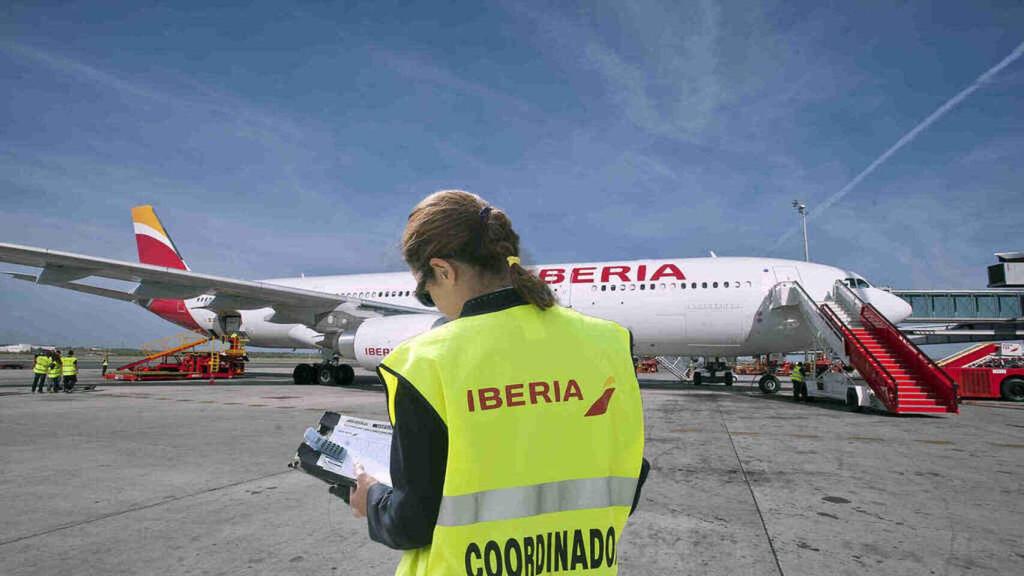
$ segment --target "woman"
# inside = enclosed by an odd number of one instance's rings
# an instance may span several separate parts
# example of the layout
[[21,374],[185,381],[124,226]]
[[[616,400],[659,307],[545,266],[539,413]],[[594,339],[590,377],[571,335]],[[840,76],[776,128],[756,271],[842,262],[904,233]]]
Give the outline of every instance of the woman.
[[611,322],[587,317],[557,305],[549,287],[519,263],[519,239],[506,215],[472,194],[454,190],[435,193],[416,206],[409,218],[402,241],[403,255],[417,280],[417,296],[425,306],[435,306],[450,322],[399,345],[377,369],[386,386],[389,415],[394,427],[391,460],[392,489],[361,472],[349,498],[356,517],[367,516],[371,538],[390,547],[405,550],[397,574],[519,574],[547,572],[617,573],[617,542],[627,517],[636,505],[649,466],[643,458],[643,422],[640,395],[631,360],[631,339],[627,330]]

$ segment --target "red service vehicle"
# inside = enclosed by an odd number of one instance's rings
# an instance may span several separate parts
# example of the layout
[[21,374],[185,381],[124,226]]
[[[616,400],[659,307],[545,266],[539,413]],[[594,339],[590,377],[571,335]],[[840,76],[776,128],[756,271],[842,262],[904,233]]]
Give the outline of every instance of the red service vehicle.
[[[206,380],[230,379],[244,374],[247,357],[242,340],[235,335],[226,340],[229,346],[226,350],[216,350],[210,338],[201,338],[155,353],[120,367],[105,375],[105,379],[124,381]],[[201,347],[209,342],[211,346],[210,350],[204,352]]]
[[938,365],[959,385],[959,397],[964,398],[1000,398],[1011,401],[1024,402],[1024,354],[1021,343],[983,343],[965,350],[939,361]]

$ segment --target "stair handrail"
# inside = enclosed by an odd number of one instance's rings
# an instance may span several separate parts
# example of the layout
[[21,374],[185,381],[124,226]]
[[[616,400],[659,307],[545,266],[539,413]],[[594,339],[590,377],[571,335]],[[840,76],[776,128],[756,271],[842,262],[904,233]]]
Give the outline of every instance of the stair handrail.
[[[798,281],[783,281],[776,286],[787,285],[794,286],[802,297],[801,302],[801,308],[804,313],[805,317],[809,318],[813,325],[816,318],[822,316],[819,305]],[[819,323],[827,327],[832,334],[834,341],[829,341],[825,338],[827,346],[836,353],[844,356],[848,356],[844,342],[845,340],[841,331],[828,320],[826,317],[824,321]],[[818,326],[818,334],[822,334],[822,330]]]
[[833,292],[833,297],[839,304],[844,306],[851,317],[859,317],[864,303],[852,290],[851,287],[842,280],[836,280]]
[[686,370],[683,370],[678,367],[678,363],[681,361],[682,357],[678,357],[674,363],[669,363],[667,357],[663,356],[656,356],[655,358],[658,363],[671,373],[681,380],[685,380]]
[[[892,411],[897,411],[899,394],[897,381],[880,360],[869,349],[852,330],[841,328],[844,335],[844,339],[848,346],[854,348],[859,354],[850,353],[849,347],[846,352],[850,362],[870,384],[874,375],[876,380],[883,381],[882,393],[876,392],[881,398],[884,404]],[[824,316],[832,322],[841,327],[845,326],[838,316],[828,303],[824,303],[820,306]]]
[[836,286],[841,286],[844,292],[853,297],[860,306],[860,317],[863,322],[880,332],[882,336],[891,342],[897,342],[903,345],[895,347],[898,353],[902,350],[910,350],[910,355],[900,354],[917,367],[920,372],[933,375],[938,379],[940,384],[937,391],[944,404],[953,410],[957,410],[958,386],[955,381],[881,313],[876,307],[860,298],[850,287],[843,283],[837,281]]
[[944,404],[948,407],[955,409],[957,404],[958,390],[958,384],[916,345],[910,340],[871,304],[867,303],[862,310],[861,316],[863,321],[881,332],[882,336],[889,340],[903,344],[904,348],[896,347],[897,351],[904,350],[909,350],[911,354],[900,353],[914,364],[919,371],[933,376],[938,379],[939,384],[937,392]]

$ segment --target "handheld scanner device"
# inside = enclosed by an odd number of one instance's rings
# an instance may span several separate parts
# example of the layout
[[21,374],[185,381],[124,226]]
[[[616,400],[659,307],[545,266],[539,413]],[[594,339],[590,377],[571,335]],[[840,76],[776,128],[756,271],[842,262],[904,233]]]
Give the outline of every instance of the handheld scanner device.
[[340,462],[344,461],[346,452],[344,447],[332,442],[325,437],[318,433],[315,429],[310,427],[305,432],[304,437],[305,443],[318,452]]

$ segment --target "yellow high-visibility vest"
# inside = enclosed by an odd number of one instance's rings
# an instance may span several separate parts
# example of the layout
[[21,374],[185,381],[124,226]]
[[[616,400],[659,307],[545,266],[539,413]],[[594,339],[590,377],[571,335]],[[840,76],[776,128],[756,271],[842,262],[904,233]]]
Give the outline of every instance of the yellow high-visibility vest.
[[49,369],[48,374],[49,378],[56,378],[61,376],[62,366],[61,362],[53,361]]
[[796,381],[803,381],[803,374],[801,368],[797,364],[793,369],[791,375],[791,380]]
[[50,367],[53,362],[52,358],[46,355],[40,355],[35,357],[35,364],[33,370],[34,374],[46,374]]
[[390,419],[395,423],[395,395],[401,379],[417,390],[443,420],[448,434],[448,454],[440,510],[430,546],[405,552],[396,572],[400,575],[469,574],[617,574],[617,547],[632,504],[642,463],[644,436],[641,396],[632,363],[629,332],[619,325],[556,306],[544,311],[528,303],[495,312],[460,318],[403,343],[385,358],[378,371],[387,388]]
[[72,356],[70,357],[61,357],[62,367],[62,375],[65,376],[77,375],[78,371],[77,366],[77,358]]

